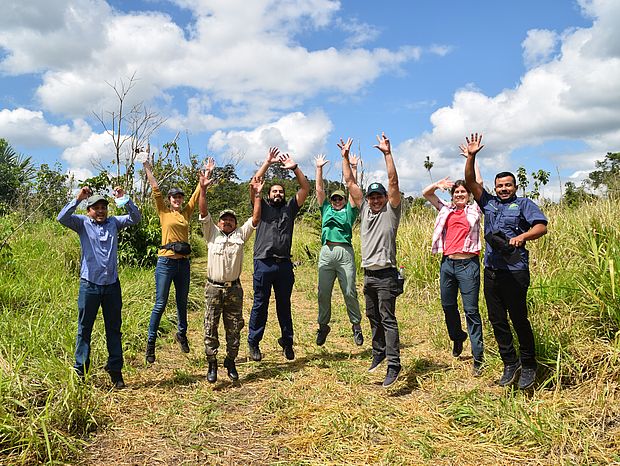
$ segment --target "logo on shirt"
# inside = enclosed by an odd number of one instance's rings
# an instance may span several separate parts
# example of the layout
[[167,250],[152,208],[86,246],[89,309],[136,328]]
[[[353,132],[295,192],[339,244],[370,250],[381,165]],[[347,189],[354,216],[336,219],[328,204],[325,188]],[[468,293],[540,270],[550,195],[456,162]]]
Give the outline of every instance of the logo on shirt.
[[508,209],[519,209],[519,207],[517,203],[511,203],[508,207]]

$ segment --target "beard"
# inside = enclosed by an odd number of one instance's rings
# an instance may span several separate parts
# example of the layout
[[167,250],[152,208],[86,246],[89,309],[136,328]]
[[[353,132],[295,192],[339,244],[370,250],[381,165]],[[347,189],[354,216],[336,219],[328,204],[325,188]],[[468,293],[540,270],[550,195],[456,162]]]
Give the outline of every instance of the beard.
[[278,197],[276,198],[269,198],[269,204],[274,207],[280,207],[285,204],[285,199],[283,196],[282,198]]

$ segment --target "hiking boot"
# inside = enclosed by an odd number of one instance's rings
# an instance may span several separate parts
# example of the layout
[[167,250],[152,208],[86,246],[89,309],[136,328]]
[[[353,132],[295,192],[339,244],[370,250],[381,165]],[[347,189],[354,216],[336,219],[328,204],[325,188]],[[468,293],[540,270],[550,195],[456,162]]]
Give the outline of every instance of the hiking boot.
[[237,371],[234,359],[225,358],[223,365],[227,370],[228,376],[233,382],[235,382],[239,380],[239,375]]
[[353,337],[356,345],[358,346],[362,346],[364,342],[363,334],[362,332],[361,325],[359,324],[353,324],[352,328],[353,332]]
[[103,368],[109,375],[114,389],[124,389],[126,386],[122,376],[122,372],[119,370],[110,370],[107,365]]
[[505,365],[504,368],[503,374],[499,381],[499,386],[504,387],[513,384],[516,380],[520,372],[521,368],[521,363],[518,361],[512,364]]
[[377,369],[385,359],[385,355],[384,355],[377,357],[378,356],[373,356],[372,362],[368,370],[369,373],[375,372]]
[[248,342],[249,357],[254,361],[261,361],[262,359],[262,355],[258,345],[253,345],[249,343]]
[[480,377],[482,374],[482,367],[483,363],[482,361],[474,360],[472,372],[472,375],[475,377]]
[[385,388],[389,387],[392,385],[397,381],[401,368],[400,366],[388,366],[387,372],[386,376],[382,385]]
[[176,334],[176,340],[180,346],[181,350],[185,353],[189,353],[190,351],[188,340],[186,335],[178,332]]
[[282,338],[278,338],[278,343],[283,349],[283,353],[284,357],[288,360],[294,360],[295,358],[295,354],[292,345],[285,345],[283,342]]
[[518,388],[522,390],[526,390],[530,388],[534,385],[536,377],[536,368],[530,367],[522,367],[521,374],[518,383]]
[[210,360],[209,363],[207,375],[207,381],[210,383],[215,383],[217,380],[217,360]]
[[463,350],[463,344],[464,340],[454,340],[453,343],[452,355],[456,358],[460,356]]
[[318,346],[322,346],[325,343],[327,336],[330,332],[331,328],[327,325],[324,325],[320,324],[318,330],[317,329],[316,343]]
[[156,359],[155,354],[155,341],[148,341],[147,344],[146,348],[145,357],[147,363],[152,364],[154,363]]

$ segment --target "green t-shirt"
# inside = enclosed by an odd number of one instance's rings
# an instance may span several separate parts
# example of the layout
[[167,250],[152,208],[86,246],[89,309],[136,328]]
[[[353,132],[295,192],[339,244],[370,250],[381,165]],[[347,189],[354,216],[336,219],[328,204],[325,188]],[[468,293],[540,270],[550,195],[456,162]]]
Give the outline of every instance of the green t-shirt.
[[322,231],[321,236],[322,244],[325,245],[327,241],[345,243],[351,244],[352,234],[352,227],[358,215],[359,211],[358,207],[352,207],[348,201],[342,210],[334,210],[327,198],[320,207],[322,218]]

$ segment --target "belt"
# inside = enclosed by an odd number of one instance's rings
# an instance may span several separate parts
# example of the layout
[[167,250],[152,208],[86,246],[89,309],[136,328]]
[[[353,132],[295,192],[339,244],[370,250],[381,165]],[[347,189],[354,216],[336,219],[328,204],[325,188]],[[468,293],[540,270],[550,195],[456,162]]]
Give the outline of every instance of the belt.
[[220,282],[207,278],[207,281],[212,284],[217,286],[224,287],[228,288],[229,287],[240,284],[240,280],[238,279],[232,281],[224,282]]
[[392,267],[386,267],[388,268],[378,269],[379,270],[364,269],[364,273],[366,276],[375,277],[379,277],[379,278],[388,276],[397,272],[396,268]]
[[326,241],[326,245],[331,246],[350,246],[350,244],[345,242],[340,242]]

